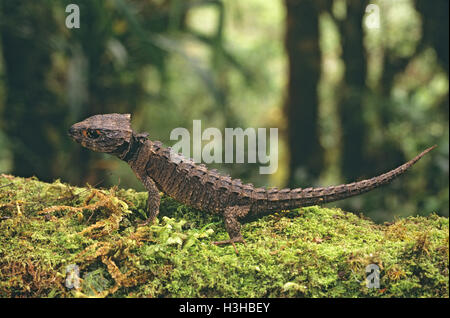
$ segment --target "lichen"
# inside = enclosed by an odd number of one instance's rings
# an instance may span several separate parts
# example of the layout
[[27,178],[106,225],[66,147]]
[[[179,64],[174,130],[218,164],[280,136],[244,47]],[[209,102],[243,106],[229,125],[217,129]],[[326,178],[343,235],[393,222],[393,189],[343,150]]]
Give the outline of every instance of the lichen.
[[[162,195],[161,212],[157,222],[150,226],[139,226],[145,214],[146,193],[114,188],[110,189],[78,188],[56,181],[50,184],[39,181],[35,178],[21,178],[0,174],[0,297],[449,297],[448,267],[449,263],[449,219],[434,214],[427,217],[409,217],[387,224],[379,225],[366,218],[337,209],[314,206],[287,212],[281,212],[244,225],[242,231],[247,245],[238,244],[239,256],[231,246],[217,246],[210,243],[227,238],[222,219],[182,205],[170,198]],[[380,270],[380,288],[366,287],[366,267],[374,263]],[[78,271],[75,285],[73,273],[67,270],[76,266]]]

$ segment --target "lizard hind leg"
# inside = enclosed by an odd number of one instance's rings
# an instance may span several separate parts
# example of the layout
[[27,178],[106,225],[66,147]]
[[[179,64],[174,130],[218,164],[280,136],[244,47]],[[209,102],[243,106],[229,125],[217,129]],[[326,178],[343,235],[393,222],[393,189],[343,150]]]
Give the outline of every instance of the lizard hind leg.
[[148,192],[147,207],[147,211],[148,215],[147,220],[140,224],[142,226],[153,223],[159,213],[160,202],[160,198],[159,191],[154,181],[149,177],[145,177],[144,179],[143,177],[143,183]]
[[233,206],[225,209],[224,216],[224,221],[226,230],[229,235],[230,239],[229,240],[219,241],[213,242],[213,244],[218,245],[231,244],[234,248],[237,255],[238,253],[235,243],[239,242],[245,244],[244,240],[241,233],[241,223],[238,221],[249,213],[250,207],[248,206]]

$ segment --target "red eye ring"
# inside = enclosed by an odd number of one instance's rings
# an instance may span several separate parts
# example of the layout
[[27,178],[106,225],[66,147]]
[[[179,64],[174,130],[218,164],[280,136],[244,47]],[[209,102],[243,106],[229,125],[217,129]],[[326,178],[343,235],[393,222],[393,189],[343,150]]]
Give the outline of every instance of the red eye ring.
[[98,139],[96,138],[100,137],[101,133],[99,130],[90,129],[86,129],[82,131],[83,136],[90,139]]

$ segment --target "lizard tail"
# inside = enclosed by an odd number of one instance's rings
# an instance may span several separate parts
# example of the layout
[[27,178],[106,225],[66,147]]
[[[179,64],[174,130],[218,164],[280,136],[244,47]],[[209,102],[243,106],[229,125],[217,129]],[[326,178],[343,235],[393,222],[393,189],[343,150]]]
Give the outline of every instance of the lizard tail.
[[369,179],[342,185],[326,187],[322,188],[290,189],[277,190],[277,189],[268,190],[266,211],[286,210],[330,202],[340,200],[367,192],[380,186],[388,183],[405,172],[409,168],[425,155],[436,147],[436,145],[425,150],[414,158],[400,166],[390,171],[378,176]]

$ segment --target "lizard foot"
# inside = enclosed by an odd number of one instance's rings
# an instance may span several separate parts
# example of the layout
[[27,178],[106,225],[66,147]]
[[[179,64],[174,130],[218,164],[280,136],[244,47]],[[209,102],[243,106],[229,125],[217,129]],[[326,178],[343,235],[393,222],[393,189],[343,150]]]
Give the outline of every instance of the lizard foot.
[[217,245],[221,245],[230,244],[234,247],[236,254],[240,254],[239,253],[236,247],[235,243],[243,243],[245,246],[246,244],[243,238],[241,237],[236,237],[238,238],[233,238],[228,240],[222,241],[218,241],[212,242],[212,244]]
[[147,218],[145,221],[141,222],[138,223],[138,227],[145,226],[149,224],[153,224],[153,220],[155,220],[151,218]]

